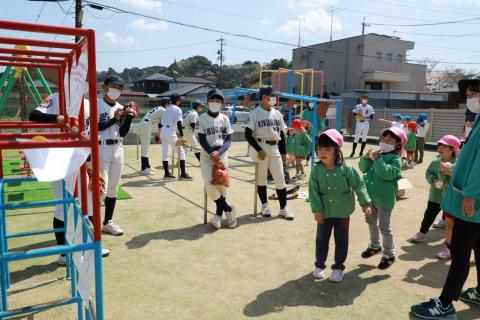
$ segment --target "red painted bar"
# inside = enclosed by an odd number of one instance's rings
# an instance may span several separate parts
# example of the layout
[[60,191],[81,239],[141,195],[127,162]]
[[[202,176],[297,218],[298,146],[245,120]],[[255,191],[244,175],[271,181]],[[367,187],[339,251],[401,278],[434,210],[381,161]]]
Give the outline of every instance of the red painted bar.
[[0,54],[0,60],[12,61],[21,62],[28,62],[45,63],[49,64],[62,65],[65,61],[62,59],[52,59],[36,58],[17,56],[1,56]]
[[21,45],[28,45],[32,46],[41,47],[56,48],[71,49],[75,48],[75,44],[74,43],[66,42],[48,41],[42,40],[38,40],[22,38],[18,38],[0,37],[0,43],[8,44]]
[[0,61],[0,65],[7,66],[19,67],[34,68],[44,68],[55,69],[59,68],[59,66],[55,64],[35,63],[24,63]]
[[65,27],[37,24],[0,20],[0,29],[13,30],[32,32],[44,33],[57,34],[77,36],[85,36],[89,35],[92,30],[86,29],[82,29]]
[[28,56],[40,56],[57,57],[64,58],[68,56],[70,54],[67,52],[63,53],[63,52],[48,51],[30,50],[15,49],[5,48],[0,48],[0,53],[11,54],[23,55]]
[[49,148],[63,148],[74,147],[72,148],[79,147],[91,147],[91,141],[76,140],[72,141],[61,140],[49,141],[35,141],[23,141],[22,142],[16,141],[0,141],[0,149],[26,149]]

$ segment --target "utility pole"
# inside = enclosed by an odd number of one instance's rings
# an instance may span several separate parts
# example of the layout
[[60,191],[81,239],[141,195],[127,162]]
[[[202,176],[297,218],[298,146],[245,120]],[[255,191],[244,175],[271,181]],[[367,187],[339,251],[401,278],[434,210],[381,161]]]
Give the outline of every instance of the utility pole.
[[[81,28],[82,26],[83,15],[82,4],[82,0],[75,0],[75,28]],[[80,39],[79,35],[75,37],[75,42],[78,42]]]
[[220,49],[217,51],[219,63],[220,63],[220,89],[224,88],[223,87],[223,62],[225,59],[223,52],[223,48],[225,39],[223,38],[223,34],[220,39],[216,40],[219,41],[220,41]]
[[330,33],[330,42],[332,42],[332,38],[333,26],[333,20],[334,12],[334,8],[332,8],[331,11],[331,18]]
[[299,20],[298,35],[298,48],[302,47],[301,46],[301,19],[302,21],[301,17]]
[[369,27],[371,25],[366,23],[365,22],[365,17],[363,17],[362,28],[362,36],[364,35],[365,27]]

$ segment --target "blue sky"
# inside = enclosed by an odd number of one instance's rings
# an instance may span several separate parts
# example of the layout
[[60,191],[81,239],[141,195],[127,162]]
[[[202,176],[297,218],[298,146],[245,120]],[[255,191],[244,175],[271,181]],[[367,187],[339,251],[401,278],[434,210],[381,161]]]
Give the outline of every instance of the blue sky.
[[[415,49],[409,52],[408,58],[416,63],[425,57],[441,61],[440,68],[458,67],[478,72],[480,68],[480,0],[407,0],[403,1],[387,0],[246,0],[239,1],[227,0],[167,0],[96,0],[96,2],[148,15],[215,29],[255,36],[261,38],[293,44],[298,44],[298,26],[300,21],[301,45],[308,45],[328,41],[330,36],[331,10],[333,10],[333,40],[361,34],[363,16],[371,26],[366,28],[366,32],[395,35],[407,40],[415,41]],[[119,71],[126,67],[161,65],[167,66],[174,61],[196,55],[203,55],[215,62],[221,34],[194,29],[127,14],[121,14],[84,8],[83,27],[96,29],[98,54],[97,59],[98,71],[112,67]],[[74,26],[74,16],[63,11],[73,11],[72,0],[60,2],[62,7],[52,2],[17,0],[0,0],[0,20],[35,22],[38,18],[38,23],[70,26]],[[225,50],[226,64],[240,63],[247,60],[266,62],[282,57],[291,60],[291,47],[273,43],[268,43],[225,35],[226,43]],[[467,22],[429,26],[382,26],[373,24],[420,24],[455,21],[466,19],[478,19]],[[16,33],[1,31],[7,36],[20,36]],[[25,34],[21,35],[38,39],[38,35]],[[138,50],[135,52],[124,52],[127,50]],[[71,40],[60,38],[56,40]]]

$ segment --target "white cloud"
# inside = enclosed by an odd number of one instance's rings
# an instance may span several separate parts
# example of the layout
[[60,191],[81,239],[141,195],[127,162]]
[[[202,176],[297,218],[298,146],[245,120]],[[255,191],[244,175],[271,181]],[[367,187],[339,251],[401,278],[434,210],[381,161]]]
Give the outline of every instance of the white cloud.
[[140,9],[153,10],[160,12],[162,9],[162,2],[157,0],[121,0],[122,3],[125,3]]
[[122,38],[120,37],[116,34],[110,31],[106,31],[102,36],[102,39],[108,43],[108,44],[124,46],[130,46],[138,44],[137,40],[135,38],[131,37]]
[[325,7],[331,5],[335,5],[337,2],[337,0],[286,0],[288,8],[292,9],[305,8],[311,9],[312,8],[320,8]]
[[[293,19],[288,21],[277,30],[280,32],[282,32],[289,36],[298,35],[299,24],[299,20],[301,20],[301,35],[307,35],[319,32],[330,31],[331,15],[323,9],[321,8],[315,10],[311,10],[304,14],[298,16],[297,19]],[[332,27],[333,31],[341,30],[342,26],[341,21],[334,16]]]
[[157,30],[164,31],[168,29],[168,23],[164,21],[161,21],[153,23],[149,23],[147,22],[143,19],[139,19],[134,21],[130,24],[131,27],[144,30]]

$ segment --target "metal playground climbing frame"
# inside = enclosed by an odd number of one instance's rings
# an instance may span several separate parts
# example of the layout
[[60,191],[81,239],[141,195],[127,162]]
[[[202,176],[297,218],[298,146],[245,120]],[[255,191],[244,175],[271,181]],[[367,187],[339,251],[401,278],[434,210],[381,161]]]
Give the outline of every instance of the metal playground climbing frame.
[[[12,76],[11,68],[33,69],[38,78],[39,69],[53,69],[57,71],[60,107],[60,112],[65,118],[65,125],[38,123],[26,121],[0,121],[0,164],[3,163],[2,151],[9,149],[66,148],[89,148],[91,152],[92,168],[91,182],[92,186],[93,228],[88,220],[87,171],[85,163],[80,167],[78,178],[81,186],[71,195],[64,189],[64,198],[51,201],[26,202],[13,205],[4,203],[4,189],[6,183],[25,181],[25,178],[4,178],[2,165],[0,165],[0,308],[0,318],[41,311],[59,306],[77,304],[77,319],[104,319],[103,302],[102,255],[100,201],[99,158],[98,147],[98,126],[90,126],[90,136],[85,134],[85,117],[83,101],[83,90],[87,76],[90,96],[90,123],[98,123],[96,77],[95,34],[93,30],[80,29],[5,21],[0,20],[0,30],[30,33],[33,35],[50,34],[81,37],[77,43],[39,40],[27,38],[8,37],[0,36],[0,66],[5,66],[7,70],[1,80],[2,87],[7,78]],[[15,261],[61,254],[67,255],[67,275],[71,280],[70,298],[9,310],[8,291],[10,284],[9,264]],[[51,205],[62,204],[65,211],[71,212],[62,229],[42,230],[12,234],[8,234],[6,210],[11,209]],[[75,229],[75,241],[67,241],[65,245],[11,253],[8,248],[8,239],[62,231],[67,234],[68,224]],[[40,134],[28,130],[41,128],[56,129],[42,134],[48,140],[38,141],[30,139]],[[86,278],[94,279],[95,287],[94,302],[90,297],[90,288],[85,292]],[[30,91],[38,101],[40,96]],[[78,122],[78,130],[72,129]],[[31,46],[39,49],[30,50]],[[77,194],[80,194],[80,199],[76,199]]]

